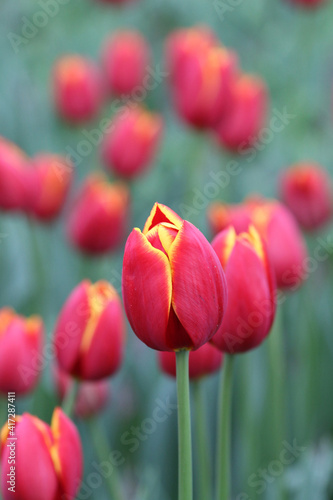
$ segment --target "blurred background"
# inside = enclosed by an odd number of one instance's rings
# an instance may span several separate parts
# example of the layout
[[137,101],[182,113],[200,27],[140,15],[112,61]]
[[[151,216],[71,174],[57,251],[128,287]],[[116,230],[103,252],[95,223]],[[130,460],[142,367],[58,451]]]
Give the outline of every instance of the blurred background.
[[[161,145],[149,171],[130,184],[131,198],[129,231],[132,227],[142,227],[155,201],[166,204],[196,225],[208,238],[212,237],[207,223],[206,210],[211,201],[239,202],[252,193],[278,197],[278,180],[281,170],[298,161],[307,160],[319,162],[333,176],[332,144],[333,4],[329,1],[315,9],[305,9],[283,0],[226,1],[223,5],[212,1],[142,0],[118,7],[91,0],[59,2],[56,15],[49,16],[44,26],[36,28],[33,20],[42,3],[31,0],[2,0],[0,10],[0,135],[15,143],[30,156],[44,151],[71,156],[75,166],[75,178],[68,204],[76,188],[89,173],[102,169],[98,148],[93,146],[83,154],[73,154],[91,131],[97,128],[102,118],[113,115],[112,100],[107,101],[96,120],[80,126],[69,126],[54,111],[50,86],[52,68],[57,58],[67,53],[78,53],[98,61],[105,37],[120,29],[137,29],[145,36],[153,52],[151,67],[163,69],[165,39],[174,29],[201,24],[209,26],[223,44],[237,52],[244,71],[260,75],[267,84],[270,98],[270,116],[287,113],[286,125],[257,148],[252,156],[226,153],[210,135],[194,131],[180,120],[171,104],[166,78],[162,76],[154,89],[148,91],[144,103],[151,110],[162,114],[165,124]],[[276,473],[268,467],[279,458],[271,445],[272,407],[270,397],[269,370],[265,343],[257,350],[237,359],[233,416],[233,500],[278,499],[276,485],[282,478],[286,499],[323,500],[333,498],[333,405],[332,390],[333,368],[332,301],[333,279],[333,245],[329,242],[329,258],[311,271],[302,288],[287,296],[283,306],[286,367],[281,367],[281,379],[285,381],[288,428],[282,440],[299,447],[294,460]],[[39,314],[44,318],[49,340],[61,307],[72,289],[84,278],[109,280],[120,293],[123,246],[105,256],[86,257],[70,246],[64,231],[68,210],[67,205],[53,224],[37,224],[32,228],[24,216],[2,212],[0,222],[1,307],[8,305],[23,315]],[[176,411],[172,409],[165,422],[157,424],[153,431],[133,440],[133,426],[141,426],[145,418],[151,417],[156,406],[176,402],[175,382],[161,374],[156,363],[156,354],[140,343],[129,329],[125,365],[111,382],[112,392],[111,401],[101,417],[111,448],[120,451],[126,459],[119,469],[130,498],[139,483],[137,498],[167,500],[176,498],[177,471]],[[18,400],[18,412],[29,411],[48,421],[57,402],[51,372],[52,356],[45,355],[45,368],[37,393]],[[237,161],[241,172],[209,199],[200,197],[203,188],[211,179],[211,172],[220,173],[231,160]],[[205,381],[212,449],[214,440],[217,382],[214,376]],[[85,422],[77,421],[85,446],[85,478],[89,477],[94,459]],[[320,237],[330,242],[331,227],[307,237],[310,256]],[[91,488],[84,498],[109,498],[103,484]],[[29,22],[35,29],[29,32]]]

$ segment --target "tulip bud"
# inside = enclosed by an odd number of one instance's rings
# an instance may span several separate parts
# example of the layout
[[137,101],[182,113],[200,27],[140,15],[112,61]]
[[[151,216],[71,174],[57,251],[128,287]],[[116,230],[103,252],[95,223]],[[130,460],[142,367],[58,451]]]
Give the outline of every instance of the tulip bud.
[[213,207],[209,212],[211,226],[220,231],[230,225],[234,226],[237,233],[248,230],[250,223],[254,226],[265,241],[267,245],[269,256],[273,266],[278,287],[282,289],[293,289],[299,286],[305,278],[306,271],[305,267],[307,255],[307,251],[304,239],[296,222],[293,216],[285,206],[275,200],[267,200],[259,198],[251,198],[241,205],[226,205],[215,203]]
[[115,249],[121,244],[125,237],[127,229],[129,206],[129,191],[125,184],[119,183],[110,183],[101,175],[92,174],[84,182],[79,191],[70,212],[67,227],[67,233],[70,240],[74,246],[84,252],[92,254],[101,254]]
[[28,210],[33,216],[42,221],[49,221],[55,218],[60,212],[63,206],[71,184],[73,170],[74,166],[64,158],[60,156],[48,154],[39,154],[31,161],[31,167],[28,171],[28,180],[29,184],[30,198],[28,206]]
[[38,359],[41,355],[44,341],[44,329],[42,321],[38,316],[33,316],[29,318],[25,318],[16,314],[12,309],[6,307],[0,310],[0,391],[5,394],[9,392],[14,392],[18,395],[25,394],[33,390],[38,381],[40,373],[40,367],[38,363]]
[[298,6],[310,9],[316,8],[322,4],[326,3],[326,0],[288,0],[296,6]]
[[211,246],[199,230],[189,222],[183,220],[174,212],[166,206],[156,203],[153,208],[142,232],[138,228],[134,228],[127,241],[124,254],[122,287],[125,310],[133,331],[145,344],[154,349],[164,351],[170,351],[182,349],[196,349],[210,340],[217,330],[223,317],[227,294],[225,278],[222,268]]
[[[1,489],[4,500],[11,500],[15,498],[22,500],[52,500],[59,499],[74,500],[82,479],[83,455],[80,437],[75,425],[63,412],[60,408],[56,408],[53,414],[52,421],[50,426],[38,418],[27,413],[15,418],[15,429],[11,431],[7,422],[1,430]],[[13,480],[10,476],[14,469]]]
[[[84,418],[90,417],[99,413],[106,407],[109,397],[109,383],[105,380],[93,381],[95,382],[85,381],[80,383],[74,407],[75,414],[79,417]],[[70,391],[73,380],[67,373],[61,370],[58,366],[54,366],[53,373],[56,387],[61,401],[65,398],[68,392]]]
[[212,340],[213,344],[220,349],[231,354],[245,352],[258,346],[267,336],[271,328],[275,314],[275,283],[274,276],[263,241],[254,227],[250,226],[248,232],[241,233],[237,236],[234,228],[230,227],[217,235],[213,240],[212,245],[225,271],[228,288],[228,305],[220,328]]
[[1,137],[0,138],[0,208],[6,210],[21,210],[25,208],[27,195],[25,183],[26,179],[26,174],[28,163],[28,157],[14,144]]
[[150,60],[150,49],[145,39],[140,32],[134,31],[119,31],[107,40],[103,48],[102,59],[107,82],[111,93],[118,94],[130,94],[135,88],[143,85],[145,76],[148,75],[147,70]]
[[124,108],[115,115],[109,132],[105,135],[101,152],[103,161],[106,167],[114,173],[125,178],[133,178],[141,174],[147,170],[153,160],[161,138],[163,126],[163,122],[160,115],[151,113],[137,106]]
[[62,118],[73,123],[80,123],[94,119],[99,112],[104,98],[104,88],[102,76],[98,67],[94,62],[78,55],[65,55],[56,62],[53,73],[53,89],[55,108]]
[[216,129],[218,139],[221,144],[229,150],[241,152],[247,149],[259,139],[258,135],[265,123],[267,114],[268,102],[268,96],[266,87],[264,83],[260,78],[247,75],[242,75],[232,87],[232,96],[230,105],[228,111],[223,117]]
[[[222,352],[209,343],[207,343],[195,351],[191,351],[189,355],[189,378],[193,380],[215,373],[220,369],[222,362],[223,356]],[[176,377],[176,356],[174,352],[160,352],[158,355],[159,364],[162,372],[173,377]]]
[[122,361],[125,338],[125,325],[121,303],[116,290],[107,281],[99,281],[93,284],[85,279],[74,289],[66,301],[59,315],[54,334],[54,341],[57,359],[61,369],[73,376],[81,379],[94,381],[110,376],[118,370]]
[[291,211],[301,226],[305,229],[310,230],[314,230],[319,228],[329,221],[332,215],[332,190],[330,177],[326,171],[319,165],[312,163],[299,163],[284,171],[281,177],[281,182],[280,186],[281,198]]

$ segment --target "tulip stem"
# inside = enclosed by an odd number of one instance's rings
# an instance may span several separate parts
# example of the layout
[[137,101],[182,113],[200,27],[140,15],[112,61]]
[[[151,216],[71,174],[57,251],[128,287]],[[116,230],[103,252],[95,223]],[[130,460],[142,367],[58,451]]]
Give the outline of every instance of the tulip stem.
[[209,446],[209,438],[207,430],[206,409],[206,405],[204,400],[203,385],[203,380],[199,379],[192,384],[194,395],[195,419],[195,434],[197,443],[198,471],[198,490],[200,499],[212,499],[211,488],[211,468]]
[[217,446],[216,469],[216,496],[217,500],[230,500],[231,469],[230,465],[231,445],[231,414],[233,362],[233,355],[226,354],[224,360],[224,366],[221,372],[221,379],[219,388],[219,392],[217,432]]
[[110,452],[106,437],[101,431],[100,424],[96,418],[89,418],[87,422],[92,440],[94,445],[95,451],[100,464],[107,462],[110,466],[110,473],[103,475],[106,479],[106,484],[110,495],[110,499],[115,500],[124,500],[124,498],[121,486],[119,479],[119,476],[115,467],[111,467],[110,458]]
[[77,379],[73,379],[70,387],[67,393],[66,394],[62,404],[62,408],[64,412],[68,417],[72,417],[72,416],[74,409],[76,399],[79,388],[79,382]]
[[178,500],[192,500],[193,496],[192,463],[191,423],[190,406],[189,375],[189,351],[185,350],[176,352],[177,391],[178,407],[178,469],[179,473],[178,480]]

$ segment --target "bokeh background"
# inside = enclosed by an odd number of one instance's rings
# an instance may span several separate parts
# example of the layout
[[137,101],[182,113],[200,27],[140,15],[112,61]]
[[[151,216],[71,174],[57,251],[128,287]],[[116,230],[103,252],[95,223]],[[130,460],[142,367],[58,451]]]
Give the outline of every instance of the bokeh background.
[[[98,60],[104,38],[117,29],[130,28],[141,30],[153,49],[153,67],[163,67],[163,45],[168,34],[178,27],[206,24],[213,29],[223,44],[238,52],[243,70],[261,75],[269,88],[271,114],[287,111],[292,117],[286,125],[257,150],[254,158],[244,155],[234,157],[221,150],[211,137],[195,132],[181,122],[172,108],[165,78],[146,97],[145,104],[151,109],[162,113],[166,124],[162,145],[151,171],[131,184],[131,226],[142,226],[155,200],[165,203],[197,225],[207,237],[211,237],[206,220],[207,197],[198,207],[198,194],[209,181],[211,172],[220,172],[231,159],[238,161],[242,171],[214,198],[237,203],[250,193],[258,192],[266,196],[277,196],[279,171],[296,161],[311,160],[319,162],[333,175],[332,133],[333,33],[333,3],[329,1],[315,11],[297,8],[286,0],[260,0],[225,2],[229,9],[223,15],[211,0],[140,0],[120,9],[91,0],[71,1],[59,5],[59,12],[33,36],[14,49],[9,33],[22,36],[22,26],[40,9],[39,2],[31,0],[1,0],[0,12],[0,134],[16,143],[31,156],[41,151],[68,154],[84,139],[83,130],[92,131],[102,118],[112,115],[112,101],[108,102],[96,122],[82,127],[70,127],[56,117],[50,95],[50,74],[55,60],[63,54],[75,52]],[[283,439],[302,448],[293,462],[281,470],[277,477],[270,475],[261,492],[252,481],[278,457],[271,445],[272,408],[270,385],[270,369],[265,342],[257,351],[238,359],[236,367],[233,432],[233,498],[239,500],[278,498],[276,484],[283,479],[286,498],[305,500],[333,499],[333,405],[332,390],[333,368],[333,315],[332,300],[333,278],[333,245],[329,243],[329,258],[310,273],[303,287],[288,297],[283,306],[284,328],[283,339],[287,365],[281,369],[289,427]],[[39,313],[45,321],[49,340],[59,310],[73,287],[84,278],[109,280],[120,291],[123,248],[107,257],[85,258],[70,247],[63,232],[67,208],[54,224],[31,228],[24,217],[2,213],[0,220],[0,306],[10,305],[22,314]],[[176,410],[150,434],[141,439],[135,452],[122,436],[151,415],[159,400],[175,402],[175,383],[161,375],[157,366],[155,353],[139,343],[129,329],[125,366],[113,380],[111,402],[101,418],[101,424],[112,449],[120,450],[126,459],[120,470],[129,499],[139,482],[138,499],[167,500],[175,498],[177,485]],[[18,411],[31,411],[47,421],[57,401],[50,371],[52,360],[45,356],[45,368],[37,394],[18,401]],[[91,172],[101,169],[98,151],[94,146],[90,153],[76,160],[75,186]],[[205,384],[212,449],[215,442],[216,379],[212,376]],[[94,457],[85,423],[77,422],[85,444],[85,477],[92,471]],[[320,236],[329,242],[332,229],[328,228],[323,233],[307,237],[310,256]],[[86,498],[109,498],[102,485],[92,489]],[[184,213],[184,205],[193,209]]]

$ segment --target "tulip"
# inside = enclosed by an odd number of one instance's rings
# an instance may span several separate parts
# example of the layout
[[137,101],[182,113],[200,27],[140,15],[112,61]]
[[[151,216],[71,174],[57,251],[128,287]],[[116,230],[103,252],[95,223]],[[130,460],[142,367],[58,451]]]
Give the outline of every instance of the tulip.
[[105,136],[102,145],[101,151],[102,159],[106,167],[112,172],[125,178],[133,178],[141,174],[146,171],[152,162],[158,148],[162,133],[163,125],[162,119],[160,115],[151,113],[137,106],[122,108],[114,117],[110,130]]
[[54,334],[54,342],[57,360],[60,368],[68,374],[86,381],[100,380],[113,374],[118,370],[122,362],[125,337],[125,324],[120,299],[114,287],[105,281],[99,281],[94,284],[85,279],[73,290],[67,299],[59,315]]
[[40,376],[39,359],[42,355],[42,351],[44,339],[44,329],[42,320],[37,316],[33,316],[26,318],[15,313],[12,309],[5,307],[0,310],[0,391],[5,394],[9,392],[14,392],[18,395],[25,394],[33,390],[37,383]]
[[319,228],[329,221],[332,215],[332,190],[330,178],[328,174],[320,165],[313,163],[299,163],[284,171],[281,177],[280,191],[282,199],[296,218],[299,224],[305,229],[310,230],[314,230]]
[[91,254],[101,254],[115,249],[123,242],[127,228],[129,205],[129,192],[127,187],[121,183],[108,183],[104,176],[92,174],[86,179],[80,189],[74,202],[69,215],[67,227],[67,233],[70,240],[74,246],[84,252]]
[[164,351],[172,351],[182,349],[196,349],[211,339],[218,329],[223,317],[227,294],[225,278],[222,268],[211,246],[199,230],[189,222],[183,220],[169,208],[156,202],[142,232],[137,228],[133,229],[127,241],[124,254],[122,287],[125,310],[133,331],[145,344],[154,349]]
[[136,87],[141,87],[144,83],[144,78],[148,75],[147,70],[150,60],[150,49],[145,39],[140,32],[134,31],[119,31],[107,40],[103,48],[102,59],[105,73],[109,89],[112,94],[129,94],[134,91]]
[[315,8],[327,2],[325,1],[327,0],[290,0],[291,4],[292,3],[296,6],[298,6],[310,9]]
[[65,55],[56,62],[53,72],[53,86],[54,102],[56,110],[63,119],[73,123],[80,123],[94,119],[98,113],[104,100],[104,88],[102,76],[98,67],[94,62],[79,55]]
[[[80,383],[77,394],[74,406],[74,411],[77,416],[83,418],[90,417],[101,412],[106,407],[109,397],[109,386],[106,380],[93,381],[95,382],[85,381]],[[74,380],[65,372],[61,370],[58,366],[54,366],[53,374],[58,394],[61,400],[64,400],[70,391]]]
[[[207,343],[195,351],[191,351],[189,357],[189,375],[190,379],[195,380],[214,373],[220,369],[222,362],[223,356],[222,352],[209,343]],[[158,357],[160,368],[164,373],[173,377],[176,377],[176,357],[174,352],[168,352],[159,352]]]
[[232,96],[230,105],[228,111],[223,117],[221,121],[216,128],[217,137],[220,143],[225,147],[233,151],[241,152],[247,149],[253,144],[260,140],[259,133],[265,123],[266,119],[268,104],[268,96],[266,87],[264,83],[260,78],[248,75],[241,75],[232,88]]
[[233,225],[237,233],[248,230],[249,224],[255,225],[254,226],[265,241],[267,245],[269,256],[273,266],[277,283],[279,289],[294,289],[298,287],[305,278],[305,269],[304,264],[306,263],[307,253],[305,242],[296,221],[293,216],[287,208],[276,200],[268,200],[257,198],[250,198],[243,205],[229,206],[221,204],[219,213],[219,207],[217,203],[214,204],[213,208],[209,213],[209,217],[211,221],[211,226],[220,231],[229,225]]
[[61,156],[48,154],[39,154],[31,161],[31,167],[28,171],[28,176],[30,192],[30,198],[28,207],[28,211],[36,218],[42,221],[49,221],[58,216],[64,205],[71,183],[74,166]]
[[[11,500],[15,498],[19,500],[52,500],[59,499],[74,500],[82,479],[83,455],[79,434],[75,426],[69,418],[64,414],[60,408],[56,408],[53,413],[51,425],[48,425],[38,418],[27,413],[16,417],[13,432],[9,428],[7,421],[1,432],[1,487],[4,500]],[[13,484],[8,483],[11,479],[10,473],[14,470]],[[15,458],[15,466],[11,461],[14,454]],[[15,441],[12,433],[15,433]],[[15,490],[9,490],[10,486]]]
[[23,151],[14,144],[0,136],[0,208],[4,210],[21,210],[25,208],[26,202],[26,174],[28,163],[28,158]]

